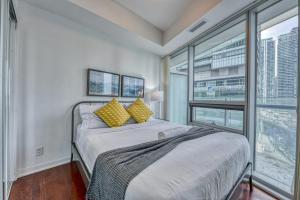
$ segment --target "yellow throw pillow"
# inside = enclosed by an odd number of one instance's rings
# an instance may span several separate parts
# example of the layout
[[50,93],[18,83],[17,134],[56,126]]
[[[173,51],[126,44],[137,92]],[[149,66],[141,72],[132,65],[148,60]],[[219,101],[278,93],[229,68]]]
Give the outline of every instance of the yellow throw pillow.
[[134,102],[129,106],[128,105],[127,111],[131,116],[133,119],[139,123],[141,123],[145,122],[150,118],[153,113],[144,103],[141,99],[138,99]]
[[95,111],[95,114],[100,118],[110,127],[117,127],[121,126],[125,123],[126,123],[130,116],[125,109],[122,104],[121,104],[114,98],[104,106]]

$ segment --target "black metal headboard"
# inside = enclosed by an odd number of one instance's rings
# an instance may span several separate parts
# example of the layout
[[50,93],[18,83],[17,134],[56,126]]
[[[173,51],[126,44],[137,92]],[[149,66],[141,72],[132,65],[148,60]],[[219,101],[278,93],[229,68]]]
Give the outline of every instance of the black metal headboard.
[[[75,104],[72,108],[72,115],[71,130],[71,135],[72,133],[71,139],[72,143],[76,142],[74,140],[74,136],[75,132],[74,131],[74,127],[75,111],[77,107],[81,104],[93,104],[102,103],[104,104],[110,102],[110,100],[107,100],[103,101],[81,101]],[[130,101],[118,101],[121,103],[132,103],[134,100]]]

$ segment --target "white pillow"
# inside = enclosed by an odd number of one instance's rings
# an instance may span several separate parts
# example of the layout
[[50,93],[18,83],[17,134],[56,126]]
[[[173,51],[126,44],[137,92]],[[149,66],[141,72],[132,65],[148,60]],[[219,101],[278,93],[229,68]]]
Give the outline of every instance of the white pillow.
[[95,128],[104,128],[109,127],[105,124],[106,123],[99,118],[99,117],[94,114],[94,110],[95,111],[104,105],[103,103],[98,103],[96,104],[80,104],[79,107],[80,116],[82,121],[82,128],[92,129]]
[[[96,115],[94,113],[96,110],[105,105],[104,103],[95,103],[91,104],[80,104],[79,107],[80,116],[82,121],[81,127],[84,128],[90,129],[97,128],[106,128],[108,127],[104,121],[102,120]],[[124,124],[133,124],[137,123],[131,116],[128,121]],[[124,107],[126,108],[132,103],[123,103]],[[155,118],[151,117],[150,117],[148,121],[151,121]]]

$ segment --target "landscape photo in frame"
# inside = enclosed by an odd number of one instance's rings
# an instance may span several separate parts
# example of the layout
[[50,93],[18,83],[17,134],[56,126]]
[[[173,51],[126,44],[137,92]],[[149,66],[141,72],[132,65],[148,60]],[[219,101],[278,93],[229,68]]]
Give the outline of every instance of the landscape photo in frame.
[[144,96],[144,84],[145,82],[143,78],[136,77],[130,76],[122,75],[122,95],[120,96],[124,97],[141,98],[145,97]]
[[87,95],[90,96],[100,96],[113,97],[117,97],[119,96],[120,84],[120,75],[118,74],[103,71],[91,69],[88,69],[87,86]]

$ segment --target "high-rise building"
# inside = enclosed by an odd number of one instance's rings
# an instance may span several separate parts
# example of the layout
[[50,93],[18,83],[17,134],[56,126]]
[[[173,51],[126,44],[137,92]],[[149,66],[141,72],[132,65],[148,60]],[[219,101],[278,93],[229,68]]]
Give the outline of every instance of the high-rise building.
[[197,52],[197,48],[195,51],[194,70],[194,94],[195,99],[203,99],[207,98],[220,99],[232,99],[239,100],[244,98],[245,90],[245,34],[240,34],[227,41],[216,46],[206,51],[202,52]]
[[278,38],[278,44],[277,49],[278,57],[277,55],[278,69],[278,97],[281,98],[296,98],[296,88],[297,72],[297,68],[298,38],[298,28],[293,28],[289,33],[281,35]]
[[259,50],[258,48],[259,55],[258,59],[259,58],[258,62],[259,66],[257,69],[257,98],[258,98],[265,103],[269,101],[268,100],[277,96],[276,88],[275,69],[275,41],[271,38],[266,38],[268,39],[263,39],[260,41]]
[[[203,99],[212,97],[215,99],[240,99],[244,97],[245,89],[245,36],[241,34],[204,52],[195,52],[194,69],[194,90],[195,98]],[[297,54],[298,28],[294,28],[289,33],[278,36],[277,55],[277,68],[276,65],[276,42],[273,38],[261,39],[259,47],[259,54],[257,80],[257,98],[260,103],[281,103],[288,98],[296,98],[296,85],[297,75],[296,71],[297,67]]]

